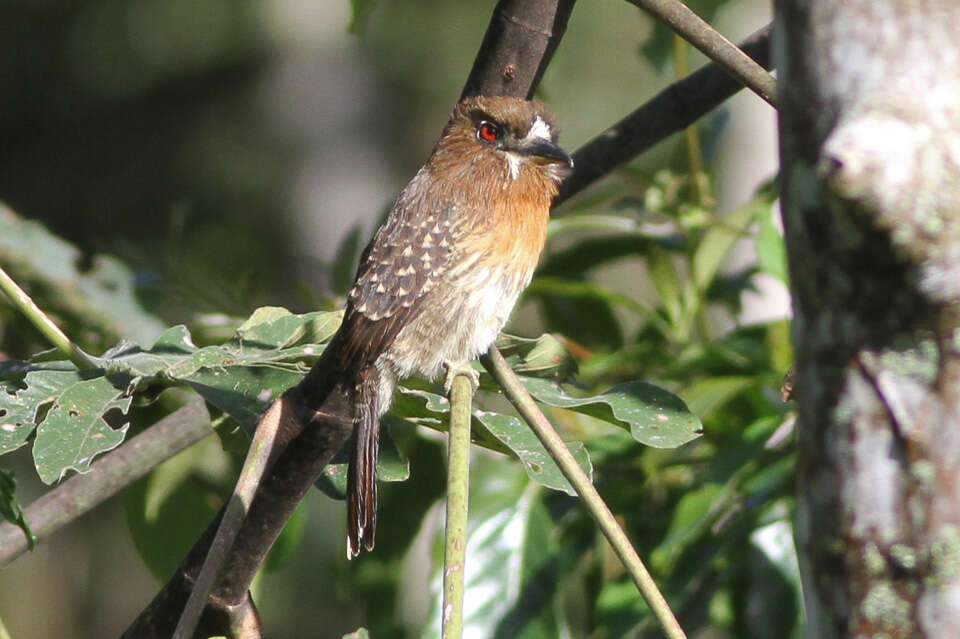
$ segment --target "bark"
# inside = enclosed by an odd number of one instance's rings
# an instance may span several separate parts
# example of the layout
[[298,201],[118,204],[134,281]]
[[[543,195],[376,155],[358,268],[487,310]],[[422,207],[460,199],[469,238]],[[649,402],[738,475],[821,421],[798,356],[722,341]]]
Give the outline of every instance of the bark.
[[796,382],[799,416],[799,491],[797,527],[810,637],[960,637],[960,377],[960,29],[960,4],[953,0],[791,0],[777,2],[777,27],[783,37],[776,49],[780,76],[782,191],[795,316]]

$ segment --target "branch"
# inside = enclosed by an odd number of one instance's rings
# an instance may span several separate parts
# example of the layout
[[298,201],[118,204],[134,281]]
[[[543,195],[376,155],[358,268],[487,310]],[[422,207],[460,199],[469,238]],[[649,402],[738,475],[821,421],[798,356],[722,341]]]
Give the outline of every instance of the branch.
[[[675,133],[681,131],[718,106],[741,89],[741,85],[727,74],[719,65],[711,63],[705,66],[682,80],[672,84],[639,108],[580,148],[573,156],[575,167],[574,171],[561,185],[560,194],[554,199],[554,206],[572,196],[618,167]],[[773,25],[768,25],[747,38],[740,47],[763,67],[771,68],[770,33]]]
[[503,389],[507,397],[524,418],[573,487],[611,546],[670,639],[685,639],[686,636],[645,566],[624,532],[588,477],[581,469],[561,438],[555,431],[534,400],[525,389],[498,349],[493,345],[482,361],[485,367]]
[[679,0],[627,0],[636,6],[647,11],[667,24],[678,34],[719,65],[728,73],[758,95],[776,109],[776,80],[762,67],[698,16]]
[[[200,620],[200,629],[207,633],[229,635],[231,626],[240,622],[253,624],[256,617],[247,591],[267,553],[296,507],[330,460],[348,438],[352,430],[349,403],[343,395],[333,392],[322,403],[306,389],[313,378],[309,374],[304,382],[286,392],[265,415],[279,424],[271,457],[275,459],[257,492],[224,563],[224,568],[210,594]],[[167,584],[125,632],[124,637],[140,639],[169,639],[202,569],[202,565],[211,547],[226,506],[203,534]]]
[[[93,463],[90,472],[72,477],[59,486],[40,497],[25,509],[25,517],[38,538],[46,538],[61,527],[70,523],[154,469],[157,465],[200,440],[212,432],[209,417],[202,401],[192,401],[128,441],[111,453]],[[19,528],[9,523],[2,523],[0,527],[0,567],[4,567],[27,550],[27,540]]]
[[499,0],[460,98],[476,95],[501,95],[530,98],[564,34],[575,0]]
[[88,355],[69,339],[65,333],[48,317],[30,297],[4,270],[0,267],[0,289],[7,294],[16,308],[21,311],[34,326],[52,345],[63,353],[78,369],[86,370],[99,368]]

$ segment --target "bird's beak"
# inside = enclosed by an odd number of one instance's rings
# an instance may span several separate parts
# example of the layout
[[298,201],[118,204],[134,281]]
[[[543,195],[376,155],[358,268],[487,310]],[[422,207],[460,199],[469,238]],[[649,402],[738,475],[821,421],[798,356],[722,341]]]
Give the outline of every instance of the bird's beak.
[[542,164],[559,164],[571,169],[573,168],[573,161],[569,154],[557,145],[549,140],[541,138],[537,138],[532,143],[525,145],[520,148],[521,152],[531,157],[532,161]]

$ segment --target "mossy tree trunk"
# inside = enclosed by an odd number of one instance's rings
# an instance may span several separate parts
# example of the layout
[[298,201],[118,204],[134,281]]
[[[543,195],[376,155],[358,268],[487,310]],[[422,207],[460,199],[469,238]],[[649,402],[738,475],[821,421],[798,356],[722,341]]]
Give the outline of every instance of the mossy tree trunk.
[[781,150],[784,217],[795,310],[796,386],[799,415],[799,492],[797,525],[810,637],[960,637],[960,2],[949,0],[778,0]]

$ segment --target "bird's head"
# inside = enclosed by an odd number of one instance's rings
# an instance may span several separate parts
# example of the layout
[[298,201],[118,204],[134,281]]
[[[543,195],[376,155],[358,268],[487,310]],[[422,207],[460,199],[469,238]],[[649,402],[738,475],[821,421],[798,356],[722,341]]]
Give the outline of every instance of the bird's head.
[[547,178],[555,185],[560,183],[573,167],[572,158],[556,144],[557,133],[553,114],[542,103],[504,96],[496,97],[477,96],[466,98],[457,104],[434,151],[433,163],[442,170],[473,173],[473,179],[480,177],[516,181],[522,177]]

